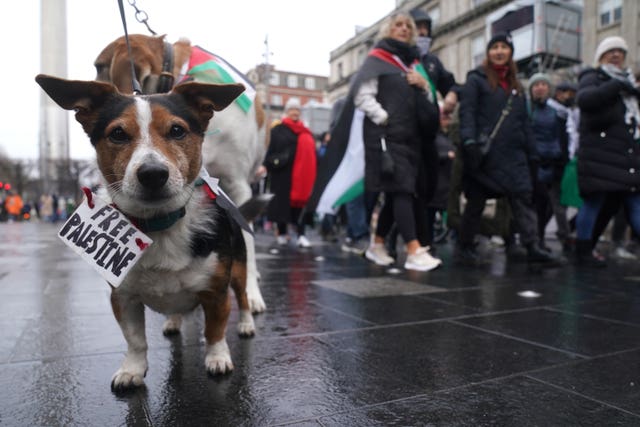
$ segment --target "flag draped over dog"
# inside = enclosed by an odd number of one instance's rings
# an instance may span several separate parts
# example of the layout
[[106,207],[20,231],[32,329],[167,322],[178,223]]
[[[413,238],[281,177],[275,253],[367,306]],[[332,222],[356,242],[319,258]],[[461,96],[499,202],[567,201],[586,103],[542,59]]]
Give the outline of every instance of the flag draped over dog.
[[199,46],[193,46],[187,70],[185,75],[185,79],[191,78],[199,82],[206,83],[224,84],[239,83],[245,85],[245,90],[235,101],[244,112],[248,112],[255,99],[255,89],[245,76],[225,60],[219,56],[207,51]]

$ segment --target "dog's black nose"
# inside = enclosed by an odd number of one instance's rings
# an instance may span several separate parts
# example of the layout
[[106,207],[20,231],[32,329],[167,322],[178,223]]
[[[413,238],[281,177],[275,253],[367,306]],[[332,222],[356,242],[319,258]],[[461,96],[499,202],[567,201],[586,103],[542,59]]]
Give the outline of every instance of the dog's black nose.
[[163,187],[167,181],[169,176],[169,172],[166,166],[159,164],[142,164],[137,171],[137,177],[142,186],[146,189],[151,190],[157,190]]

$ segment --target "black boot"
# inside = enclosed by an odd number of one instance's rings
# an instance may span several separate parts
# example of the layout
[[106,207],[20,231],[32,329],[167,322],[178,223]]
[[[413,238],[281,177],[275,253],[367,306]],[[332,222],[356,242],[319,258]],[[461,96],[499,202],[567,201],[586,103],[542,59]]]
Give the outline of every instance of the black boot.
[[551,253],[544,250],[536,243],[531,243],[526,246],[527,250],[527,261],[530,263],[538,263],[543,264],[547,266],[552,266],[561,265],[562,261]]
[[454,260],[455,264],[463,266],[475,267],[480,266],[486,263],[486,261],[481,259],[474,246],[463,247],[456,244],[454,255]]
[[595,268],[599,268],[606,267],[606,260],[601,255],[594,254],[593,249],[593,243],[589,240],[576,240],[575,243],[576,263],[580,266]]
[[518,262],[522,263],[527,261],[528,254],[526,250],[520,245],[514,242],[505,242],[505,253],[508,261],[513,262]]

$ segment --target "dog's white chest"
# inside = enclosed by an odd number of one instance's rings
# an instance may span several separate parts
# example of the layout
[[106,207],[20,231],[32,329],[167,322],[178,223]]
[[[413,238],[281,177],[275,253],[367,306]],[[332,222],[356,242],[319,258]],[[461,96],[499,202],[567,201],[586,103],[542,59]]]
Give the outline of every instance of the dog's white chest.
[[143,266],[133,269],[120,287],[119,291],[137,295],[143,303],[158,312],[167,314],[188,312],[194,308],[198,303],[197,293],[208,288],[210,277],[216,263],[216,255],[212,254],[208,257],[194,258],[192,262],[182,269],[176,271],[157,268],[147,268]]

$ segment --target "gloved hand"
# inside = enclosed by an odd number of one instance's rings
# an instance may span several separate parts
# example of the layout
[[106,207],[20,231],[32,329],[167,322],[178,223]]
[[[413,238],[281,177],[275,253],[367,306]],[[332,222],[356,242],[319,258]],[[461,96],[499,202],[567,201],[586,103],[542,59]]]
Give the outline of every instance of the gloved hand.
[[476,172],[480,169],[483,159],[482,145],[473,140],[469,140],[464,142],[463,147],[463,160],[465,166],[469,172]]
[[640,91],[627,80],[621,79],[615,79],[615,83],[616,82],[618,86],[618,90],[623,94],[628,95],[638,96],[640,93]]

